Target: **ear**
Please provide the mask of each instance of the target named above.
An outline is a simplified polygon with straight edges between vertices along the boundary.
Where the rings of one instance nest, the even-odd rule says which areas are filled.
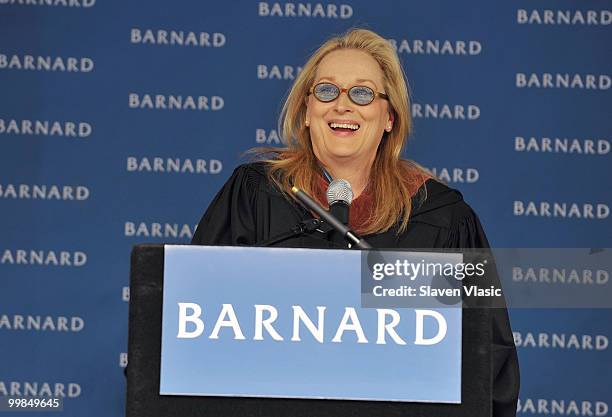
[[[393,128],[393,127],[395,116],[393,111],[390,111],[388,115],[388,120],[385,127],[385,130],[388,134]]]

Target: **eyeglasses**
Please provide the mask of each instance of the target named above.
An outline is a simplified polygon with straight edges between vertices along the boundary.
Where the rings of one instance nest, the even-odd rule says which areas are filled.
[[[365,86],[354,86],[348,89],[339,87],[332,83],[328,82],[322,82],[317,84],[309,90],[308,95],[313,94],[320,101],[326,103],[331,102],[338,98],[341,93],[346,92],[350,100],[357,105],[364,106],[372,103],[375,98],[378,97],[388,100],[388,96],[383,93],[375,92],[372,88]]]

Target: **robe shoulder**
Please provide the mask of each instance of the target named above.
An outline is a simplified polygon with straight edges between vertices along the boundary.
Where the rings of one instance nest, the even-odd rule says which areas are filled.
[[[267,171],[267,164],[263,162],[253,162],[239,165],[213,199],[198,225],[191,243],[202,245],[254,245],[270,237],[270,233],[274,233],[272,226],[281,227],[289,227],[294,225],[300,218],[304,211],[291,201],[270,181]]]
[[[221,189],[215,196],[200,221],[195,232],[191,243],[202,245],[230,245],[251,244],[255,242],[255,230],[254,217],[256,197],[261,188],[267,185],[265,169],[262,163],[248,163],[237,167]]]
[[[461,193],[457,190],[450,187],[435,179],[430,179],[421,186],[412,199],[413,205],[410,222],[413,225],[418,224],[428,226],[433,230],[437,230],[440,237],[438,241],[440,246],[454,248],[480,248],[489,246],[484,230],[477,215],[469,204],[465,202]]]

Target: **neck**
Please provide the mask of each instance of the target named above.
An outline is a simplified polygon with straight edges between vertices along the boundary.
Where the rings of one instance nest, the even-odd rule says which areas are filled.
[[[322,161],[325,168],[331,175],[335,179],[342,179],[346,180],[350,183],[355,198],[357,198],[364,190],[368,185],[372,162],[371,162],[364,167],[363,163],[358,162],[338,161]]]

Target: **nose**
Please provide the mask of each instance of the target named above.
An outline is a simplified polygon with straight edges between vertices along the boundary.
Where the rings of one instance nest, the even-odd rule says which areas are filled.
[[[334,110],[339,113],[351,112],[352,110],[352,103],[348,95],[348,91],[342,91],[338,97],[334,102]]]

